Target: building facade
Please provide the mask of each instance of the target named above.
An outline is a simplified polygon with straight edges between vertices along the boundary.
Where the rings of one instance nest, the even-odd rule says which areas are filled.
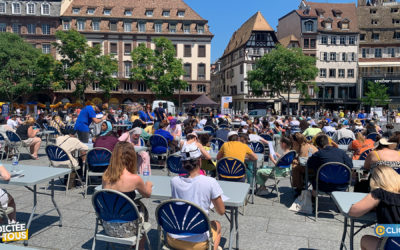
[[[359,20],[360,37],[359,56],[359,81],[361,85],[360,93],[363,97],[367,89],[367,85],[369,81],[379,82],[389,87],[388,91],[391,99],[390,108],[400,108],[400,4],[396,1],[385,0],[375,1],[360,0],[358,3],[357,12]]]
[[[278,42],[275,32],[268,23],[260,12],[257,12],[236,31],[231,38],[221,58],[213,65],[212,80],[212,98],[216,101],[220,101],[221,96],[232,96],[233,101],[232,106],[234,111],[248,112],[249,110],[260,109],[274,109],[278,111],[282,109],[280,100],[276,98],[271,98],[266,90],[262,96],[255,96],[252,92],[247,79],[247,72],[253,69],[257,59],[270,52]],[[294,106],[298,101],[298,96],[293,95],[293,102],[291,102]]]
[[[356,14],[356,8],[355,4],[332,4],[301,1],[299,8],[291,12],[279,19],[278,30],[278,40],[293,35],[300,40],[300,44],[305,55],[314,56],[318,60],[316,65],[319,70],[319,74],[315,80],[319,90],[317,94],[311,87],[308,92],[314,101],[307,103],[301,102],[302,106],[307,106],[314,107],[321,106],[334,109],[343,108],[356,108],[358,104],[358,97],[359,87],[357,83],[358,65],[358,47],[359,39],[358,20]]]

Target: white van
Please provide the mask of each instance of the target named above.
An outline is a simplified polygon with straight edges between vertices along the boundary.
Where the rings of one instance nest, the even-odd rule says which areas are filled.
[[[252,117],[262,117],[266,116],[267,112],[267,110],[265,109],[257,109],[249,111],[249,116]]]
[[[152,109],[154,112],[154,109],[159,107],[159,104],[160,102],[163,103],[163,107],[166,111],[167,114],[170,113],[173,115],[177,114],[176,113],[175,104],[173,102],[162,100],[155,100],[152,105]]]

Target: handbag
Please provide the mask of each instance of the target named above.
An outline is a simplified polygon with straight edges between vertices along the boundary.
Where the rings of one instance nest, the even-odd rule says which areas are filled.
[[[298,196],[289,209],[291,211],[307,214],[312,214],[312,207],[311,192],[308,190],[303,190],[300,196]]]

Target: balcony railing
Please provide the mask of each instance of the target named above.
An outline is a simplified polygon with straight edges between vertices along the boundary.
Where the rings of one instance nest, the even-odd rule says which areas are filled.
[[[392,78],[396,78],[400,77],[400,72],[360,72],[360,76],[363,77],[377,77]]]

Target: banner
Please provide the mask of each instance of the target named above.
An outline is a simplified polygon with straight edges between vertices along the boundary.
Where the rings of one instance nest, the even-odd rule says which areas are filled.
[[[2,115],[5,117],[7,117],[9,112],[9,104],[3,104],[2,107]]]
[[[224,114],[231,113],[230,106],[229,104],[232,103],[232,96],[222,96],[221,99],[221,113]]]

